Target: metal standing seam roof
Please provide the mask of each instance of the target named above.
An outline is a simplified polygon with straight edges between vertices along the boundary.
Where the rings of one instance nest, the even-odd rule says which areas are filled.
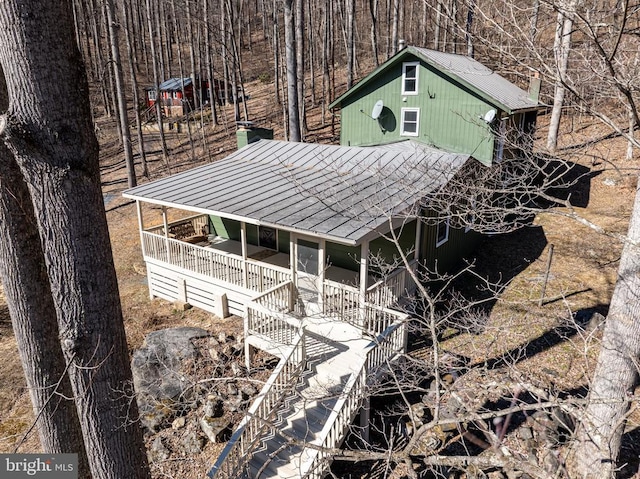
[[[192,79],[189,77],[185,78],[173,78],[166,80],[159,85],[159,91],[167,91],[180,90],[185,87],[192,83]]]
[[[132,199],[195,211],[327,238],[347,244],[356,244],[377,229],[388,224],[389,218],[407,210],[422,198],[445,184],[468,159],[469,155],[450,153],[408,141],[377,147],[354,147],[259,140],[218,161],[127,190],[122,195]]]
[[[413,55],[433,66],[446,75],[460,82],[500,106],[506,111],[510,112],[527,109],[535,109],[541,106],[537,101],[531,99],[527,92],[476,60],[460,54],[445,53],[420,47],[409,46],[402,50],[363,79],[352,88],[331,103],[330,108],[333,108],[364,86],[368,81],[407,56]]]

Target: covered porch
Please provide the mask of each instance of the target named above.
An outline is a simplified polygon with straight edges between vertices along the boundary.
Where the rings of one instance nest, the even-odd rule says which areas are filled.
[[[252,239],[247,230],[254,226],[240,221],[240,240],[219,235],[209,214],[189,215],[169,221],[166,207],[162,206],[162,223],[149,226],[145,224],[142,205],[139,200],[138,207],[141,241],[151,296],[189,303],[223,317],[232,314],[244,315],[246,304],[258,295],[287,283],[295,286],[289,310],[308,316],[348,311],[356,307],[361,308],[366,301],[384,307],[392,305],[402,296],[414,288],[410,276],[401,268],[382,278],[370,271],[369,258],[369,242],[365,241],[355,249],[347,249],[340,257],[337,244],[327,240],[301,233],[272,231],[279,242],[286,237],[286,244],[277,244],[270,240]]]
[[[468,161],[468,156],[452,154],[407,142],[376,148],[352,147],[259,140],[245,146],[226,158],[127,190],[123,196],[137,200],[141,240],[151,296],[186,302],[224,317],[231,313],[246,316],[246,305],[257,296],[287,283],[291,284],[290,310],[306,317],[366,310],[367,305],[385,308],[395,305],[401,297],[413,291],[415,286],[407,269],[414,269],[426,252],[422,244],[428,230],[415,217],[416,206],[427,195],[443,186]],[[142,204],[161,208],[162,218],[146,223]],[[168,217],[167,210],[180,211],[181,215]]]

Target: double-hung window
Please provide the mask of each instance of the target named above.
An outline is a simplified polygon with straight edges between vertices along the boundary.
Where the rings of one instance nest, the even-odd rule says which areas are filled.
[[[405,136],[419,136],[419,124],[420,108],[401,108],[401,128],[400,135]]]
[[[419,62],[405,62],[402,66],[402,95],[417,95],[418,93]]]

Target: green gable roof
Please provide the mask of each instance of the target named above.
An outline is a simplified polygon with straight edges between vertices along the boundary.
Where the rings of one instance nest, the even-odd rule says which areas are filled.
[[[331,109],[338,107],[348,99],[356,94],[375,77],[379,76],[401,62],[408,60],[408,57],[414,57],[433,67],[446,76],[468,88],[489,103],[510,114],[520,110],[534,110],[541,106],[538,102],[529,98],[529,93],[517,86],[474,59],[461,55],[441,52],[418,47],[408,46],[384,63],[329,105]]]

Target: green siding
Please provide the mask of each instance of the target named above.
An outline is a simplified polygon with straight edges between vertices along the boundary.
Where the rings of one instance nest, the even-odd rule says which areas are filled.
[[[373,80],[355,96],[346,100],[341,107],[341,144],[354,146],[381,144],[406,139],[412,139],[450,151],[470,154],[484,163],[489,164],[493,158],[494,136],[490,127],[482,118],[488,111],[495,108],[470,90],[446,77],[424,62],[420,63],[417,95],[401,95],[402,61]],[[419,136],[400,136],[401,108],[419,108]],[[385,106],[379,120],[372,119],[370,114],[375,103],[379,99],[383,100]],[[414,57],[406,61],[415,61]]]
[[[458,228],[450,227],[449,232],[448,240],[436,248],[436,232],[437,228],[435,224],[422,223],[421,252],[421,259],[424,265],[428,268],[430,272],[445,273],[450,271],[460,264],[463,258],[472,252],[480,239],[480,235],[472,230],[467,231],[463,228]]]
[[[215,234],[220,237],[240,241],[241,239],[241,226],[239,221],[218,217],[220,216],[210,215],[210,223],[213,228],[212,234]]]
[[[353,271],[359,271],[359,264],[361,256],[361,250],[359,246],[350,246],[329,242],[325,243],[327,262],[331,265]]]
[[[259,246],[259,239],[258,226],[253,224],[246,224],[246,228],[247,242],[249,244]]]
[[[213,215],[210,215],[209,218],[211,234],[214,234],[220,237],[234,240],[241,241],[241,223],[236,220],[232,220]],[[290,236],[287,231],[277,230],[278,240],[278,251],[284,253],[289,254],[290,248],[289,244]],[[258,226],[253,224],[246,224],[247,243],[253,245],[259,246],[259,233]]]
[[[379,237],[370,242],[370,254],[377,256],[387,264],[392,264],[399,261],[399,255],[398,248],[394,242],[383,237]],[[413,257],[413,248],[415,243],[416,229],[416,221],[412,221],[402,227],[395,230],[397,236],[399,234],[399,245],[402,251]]]
[[[288,231],[278,230],[278,252],[289,254],[290,252],[290,235]]]

